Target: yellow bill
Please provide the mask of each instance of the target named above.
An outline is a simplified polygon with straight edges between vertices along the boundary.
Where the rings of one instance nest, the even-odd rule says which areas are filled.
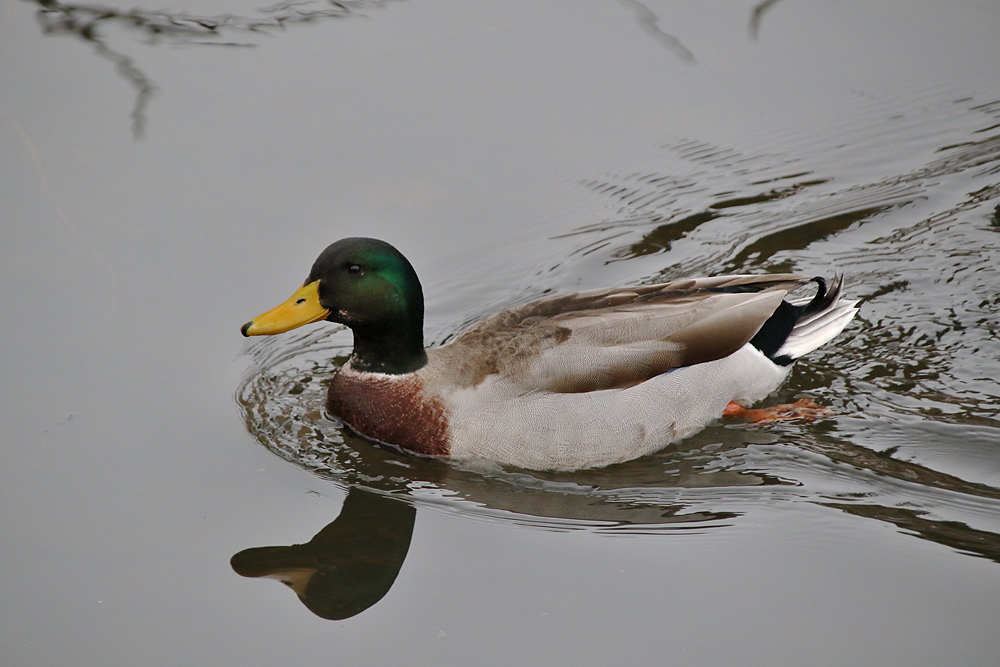
[[[318,291],[319,279],[301,286],[286,302],[264,313],[242,326],[241,331],[244,336],[267,335],[282,333],[306,324],[322,320],[329,316],[330,311],[324,308],[320,303]]]

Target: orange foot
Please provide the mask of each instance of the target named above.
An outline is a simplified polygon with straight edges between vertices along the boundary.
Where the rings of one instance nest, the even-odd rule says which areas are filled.
[[[733,401],[729,403],[722,413],[725,418],[741,418],[755,424],[766,424],[785,420],[798,419],[813,420],[830,415],[831,411],[829,408],[819,405],[810,399],[804,398],[790,404],[785,404],[764,408],[752,409],[744,408]]]

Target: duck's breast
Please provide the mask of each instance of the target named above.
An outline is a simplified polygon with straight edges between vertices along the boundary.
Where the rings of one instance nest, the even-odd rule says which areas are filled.
[[[396,375],[359,372],[345,366],[334,376],[329,388],[326,406],[327,410],[363,436],[425,455],[447,455],[451,452],[448,431],[448,419],[444,405],[440,399],[426,391],[423,380],[416,374]]]

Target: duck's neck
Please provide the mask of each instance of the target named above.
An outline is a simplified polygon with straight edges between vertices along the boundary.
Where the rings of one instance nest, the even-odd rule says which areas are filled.
[[[427,364],[427,355],[423,344],[422,325],[409,323],[409,325],[401,324],[397,327],[377,328],[353,327],[354,337],[354,348],[350,363],[353,369],[365,372],[374,372],[399,375],[415,371]]]

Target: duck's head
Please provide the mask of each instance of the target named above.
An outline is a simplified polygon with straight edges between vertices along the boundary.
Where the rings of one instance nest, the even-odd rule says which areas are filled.
[[[355,349],[352,364],[355,368],[384,372],[410,372],[427,362],[422,340],[423,298],[420,283],[409,261],[393,246],[383,241],[369,238],[346,238],[331,244],[319,255],[303,285],[284,303],[244,324],[241,330],[244,336],[277,334],[314,322],[325,320],[347,325],[355,333]]]

